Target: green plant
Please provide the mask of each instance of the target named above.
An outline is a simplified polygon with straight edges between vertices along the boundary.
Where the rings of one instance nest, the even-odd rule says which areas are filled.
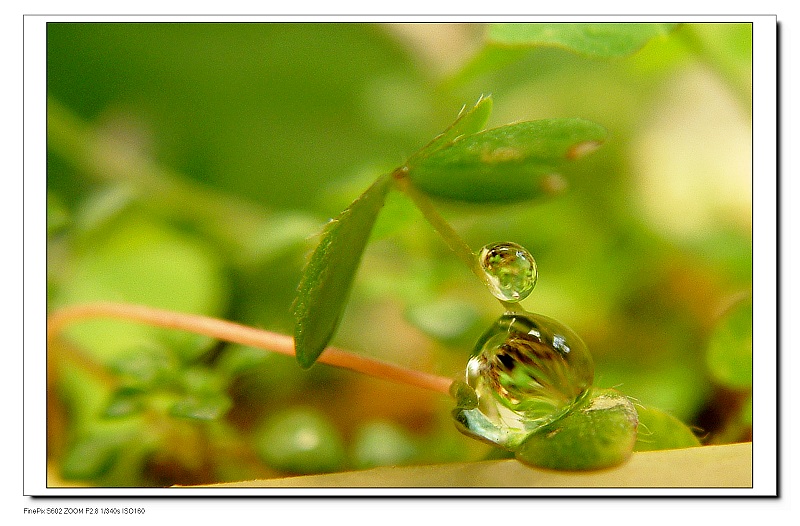
[[[61,324],[83,316],[115,316],[221,336],[233,341],[262,345],[271,351],[291,347],[301,367],[308,368],[323,354],[337,327],[369,235],[392,185],[410,197],[448,244],[497,297],[506,311],[498,325],[480,339],[474,354],[477,371],[466,373],[470,383],[457,382],[447,388],[456,398],[455,419],[464,433],[516,452],[519,459],[534,465],[558,469],[590,469],[612,466],[626,459],[634,449],[638,420],[632,401],[610,390],[592,391],[593,363],[581,339],[569,329],[548,318],[530,315],[516,304],[530,293],[535,282],[535,261],[520,245],[496,242],[475,255],[428,201],[426,194],[483,203],[533,198],[547,191],[546,180],[564,164],[601,145],[606,131],[591,122],[573,119],[524,122],[480,132],[491,109],[491,98],[482,98],[471,108],[463,110],[453,125],[390,174],[379,177],[353,204],[328,224],[304,272],[295,306],[297,323],[293,342],[279,336],[256,334],[250,339],[246,329],[209,320],[191,319],[176,323],[174,314],[145,310],[142,317],[136,306],[119,305],[76,307],[57,314],[51,331],[54,335]],[[170,409],[170,415],[197,420],[213,420],[226,410],[229,402],[209,378],[198,371],[200,375]],[[301,472],[319,464],[321,470],[334,469],[341,454],[308,452],[308,462],[279,441],[281,428],[302,426],[291,419],[271,424],[263,441],[274,445],[263,450],[273,465]],[[113,416],[136,411],[137,386],[117,393],[105,412]],[[656,433],[656,443],[686,430],[676,421]],[[315,444],[330,443],[333,450],[342,449],[331,431],[313,439]],[[339,364],[357,369],[357,363],[344,353]],[[374,375],[383,376],[381,369],[369,369]]]
[[[408,302],[407,318],[429,336],[463,352],[443,359],[463,368],[468,358],[462,354],[479,338],[474,354],[485,364],[506,365],[496,349],[513,340],[512,350],[524,361],[533,348],[517,329],[520,324],[537,323],[548,329],[558,326],[544,346],[555,350],[567,333],[571,349],[583,348],[582,339],[546,318],[528,313],[515,301],[525,296],[514,282],[535,284],[535,267],[509,273],[489,269],[491,260],[505,261],[500,250],[473,251],[460,232],[467,229],[471,243],[480,246],[487,240],[512,239],[546,254],[548,246],[564,246],[564,225],[579,224],[592,244],[591,213],[584,217],[567,201],[563,207],[547,207],[587,160],[591,170],[609,173],[608,165],[585,156],[606,140],[606,129],[584,119],[540,119],[482,130],[490,116],[492,99],[484,96],[449,128],[395,169],[369,171],[384,174],[370,185],[356,181],[369,189],[327,226],[301,277],[280,278],[291,255],[319,222],[300,213],[268,214],[202,190],[159,166],[109,149],[54,99],[49,105],[51,152],[101,174],[136,174],[121,185],[98,193],[78,217],[55,198],[49,200],[48,226],[54,240],[73,224],[83,225],[87,252],[76,257],[70,283],[52,279],[57,292],[49,332],[68,336],[49,340],[61,398],[73,405],[61,474],[103,485],[210,481],[271,477],[248,438],[270,436],[255,431],[263,416],[236,398],[246,391],[244,383],[282,383],[254,400],[279,406],[319,388],[317,403],[329,396],[337,377],[313,362],[329,363],[443,393],[451,392],[456,400],[455,421],[466,433],[513,451],[526,463],[559,469],[588,469],[621,463],[632,451],[699,444],[692,431],[671,416],[609,391],[609,376],[595,389],[590,358],[563,370],[542,367],[538,354],[521,371],[505,370],[493,384],[512,391],[528,375],[561,374],[537,404],[527,405],[517,397],[492,399],[490,380],[478,376],[453,384],[449,367],[445,376],[426,374],[336,349],[325,350],[343,318],[366,244],[414,227],[418,210],[440,236],[430,247],[404,238],[390,254],[413,267],[415,249],[429,254],[423,272],[457,275],[449,260],[460,260],[477,278],[478,289],[456,299],[443,293],[442,280],[420,271],[401,279],[363,273],[374,298],[398,295]],[[643,25],[595,28],[588,25],[567,27],[556,42],[540,41],[540,25],[524,38],[499,25],[489,28],[487,47],[450,83],[465,83],[500,64],[524,63],[528,54],[553,44],[600,59],[627,56],[654,36],[682,28]],[[246,285],[256,274],[279,273],[267,286],[240,289],[243,296],[274,295],[280,305],[280,281],[301,282],[294,306],[295,338],[214,319],[224,314],[229,292],[222,276],[232,267]],[[484,412],[487,399],[499,404],[497,411],[518,410],[535,423],[513,437]],[[618,277],[610,253],[593,261],[604,291],[618,299],[633,280]],[[498,321],[480,338],[483,316],[497,317],[496,304],[484,307],[482,288],[487,283],[500,293],[501,313],[514,319],[510,324]],[[554,283],[552,260],[542,268],[543,299],[536,310],[560,317],[565,311],[546,290]],[[127,323],[100,326],[89,322],[71,325],[78,319],[108,316],[204,334],[204,338]],[[233,305],[250,305],[233,318],[287,332],[282,324],[251,314],[264,305],[235,298]],[[536,209],[563,214],[562,230],[536,227],[542,218],[527,211]],[[711,373],[721,384],[731,378],[746,413],[747,388],[739,375]],[[444,461],[448,453],[420,454],[431,446],[412,450],[403,462]],[[490,238],[465,227],[473,216],[497,225]],[[274,356],[253,351],[253,345],[296,356],[303,370]],[[306,467],[272,459],[266,462],[270,470],[304,472]],[[627,258],[650,241],[629,232]],[[440,213],[440,204],[452,215],[452,202],[461,202],[456,229]],[[183,271],[165,275],[159,264],[166,260],[182,261]],[[196,241],[198,232],[222,249],[211,255]],[[163,306],[159,309],[120,303],[84,304],[98,298]],[[178,232],[153,219],[153,212],[172,216]],[[161,473],[156,480],[127,479],[126,472]],[[616,335],[636,334],[642,326],[617,328]],[[332,461],[316,468],[325,471],[347,464]],[[214,346],[217,338],[237,342],[236,346]],[[601,190],[588,207],[604,206]],[[729,434],[740,437],[744,416]],[[154,286],[140,287],[155,276],[164,280]],[[709,370],[719,371],[719,360],[709,360]],[[325,203],[332,213],[346,204]],[[603,373],[608,374],[608,351],[604,351]],[[174,311],[199,312],[207,316],[183,315]],[[573,288],[586,288],[587,281],[576,281]],[[448,440],[438,434],[428,444]],[[233,467],[220,472],[226,458]]]

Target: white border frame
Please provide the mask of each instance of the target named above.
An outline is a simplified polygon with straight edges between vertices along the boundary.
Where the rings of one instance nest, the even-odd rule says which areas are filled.
[[[539,22],[574,21],[681,22],[753,22],[753,64],[753,171],[754,175],[753,210],[754,334],[758,335],[754,342],[754,449],[752,490],[678,489],[555,489],[509,490],[477,489],[431,490],[430,495],[599,495],[739,495],[768,496],[777,494],[778,471],[777,428],[777,287],[777,71],[776,67],[777,21],[775,16],[570,16],[492,16],[358,17],[358,21],[471,22],[506,20]],[[44,207],[46,193],[45,138],[46,106],[45,73],[45,29],[47,21],[198,21],[345,21],[339,18],[298,16],[272,17],[228,16],[207,17],[187,16],[25,16],[24,21],[24,317],[24,494],[52,496],[133,496],[196,495],[204,497],[218,495],[346,495],[351,496],[428,494],[426,490],[379,489],[369,490],[299,490],[295,492],[246,489],[203,490],[111,489],[46,488],[45,441],[45,327],[46,267],[44,253],[46,229]]]

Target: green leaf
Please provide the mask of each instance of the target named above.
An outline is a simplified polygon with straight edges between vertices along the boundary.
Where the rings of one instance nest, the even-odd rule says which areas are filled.
[[[474,389],[463,381],[457,380],[452,383],[450,387],[450,394],[455,399],[457,408],[462,409],[471,410],[478,407],[478,398]]]
[[[447,86],[456,87],[464,84],[470,80],[493,71],[499,70],[522,59],[531,52],[530,48],[523,47],[513,48],[502,46],[487,44],[471,59],[458,71],[446,81]]]
[[[561,470],[585,470],[605,468],[620,464],[630,457],[636,440],[638,423],[636,410],[628,398],[613,390],[598,390],[593,392],[585,405],[572,410],[566,415],[530,435],[516,450],[516,458],[521,461],[539,467]]]
[[[344,211],[339,216],[328,223],[317,246],[303,272],[294,309],[296,321],[294,335],[296,357],[302,368],[309,368],[324,350],[336,330],[346,303],[352,283],[373,225],[382,206],[391,183],[391,176],[386,175],[381,177]]]
[[[116,374],[122,376],[126,386],[135,386],[143,390],[162,387],[174,383],[177,373],[178,362],[168,349],[157,345],[141,345],[128,350],[113,358],[109,364],[109,369]]]
[[[619,24],[562,23],[540,24],[489,24],[485,46],[462,68],[447,83],[452,86],[459,86],[472,79],[501,69],[523,59],[538,48],[547,47],[561,48],[581,56],[600,59],[620,58],[635,53],[647,44],[651,39],[668,33],[676,28],[679,24],[645,24],[641,23]]]
[[[131,415],[142,411],[145,406],[143,392],[139,389],[127,387],[123,387],[112,394],[112,395],[102,414],[102,418],[117,418]]]
[[[713,379],[720,384],[733,389],[748,389],[752,384],[752,297],[738,302],[729,309],[721,319],[710,335],[706,357],[707,366]]]
[[[409,166],[409,177],[419,189],[434,196],[469,202],[505,202],[525,200],[550,194],[557,190],[553,185],[557,170],[572,160],[582,157],[597,148],[607,138],[605,129],[592,122],[576,118],[564,118],[523,122],[504,126],[465,136]]]
[[[559,47],[580,54],[598,58],[615,58],[629,55],[639,50],[650,40],[655,37],[666,35],[677,27],[677,23],[555,23],[533,24],[503,23],[489,25],[488,41],[493,44],[511,46],[550,46]]]
[[[490,96],[484,97],[482,96],[473,107],[467,110],[465,105],[461,110],[456,120],[443,132],[410,158],[408,163],[413,164],[420,159],[428,156],[435,152],[444,148],[462,136],[475,133],[481,131],[487,122],[492,110],[493,102]]]
[[[676,449],[700,446],[700,442],[688,426],[670,414],[656,408],[641,406],[636,407],[639,420],[639,427],[634,451],[649,451],[669,449]]]
[[[215,420],[221,417],[229,410],[232,405],[231,401],[227,396],[220,394],[206,393],[208,394],[191,394],[184,397],[174,403],[170,408],[169,413],[171,416],[193,420],[205,420],[203,421]]]
[[[172,404],[169,410],[170,415],[182,418],[197,420],[215,420],[223,416],[232,407],[232,401],[225,392],[225,381],[223,376],[212,371],[199,366],[184,370],[180,379],[180,383],[185,393],[183,397]]]

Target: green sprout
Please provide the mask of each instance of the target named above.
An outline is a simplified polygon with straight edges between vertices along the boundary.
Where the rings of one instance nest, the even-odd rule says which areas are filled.
[[[465,108],[449,128],[392,173],[381,176],[341,214],[329,222],[304,271],[295,304],[296,327],[293,339],[209,318],[183,316],[132,305],[100,304],[68,308],[51,317],[50,332],[53,337],[65,324],[84,317],[109,316],[148,322],[295,355],[300,367],[309,368],[318,360],[377,376],[455,394],[457,427],[465,434],[515,452],[519,460],[540,467],[559,469],[594,469],[612,466],[628,459],[636,442],[638,419],[632,401],[612,390],[592,389],[592,359],[580,338],[555,320],[522,311],[516,303],[533,289],[535,262],[527,250],[513,243],[493,244],[475,254],[437,212],[428,197],[444,197],[473,203],[509,201],[539,197],[547,191],[541,180],[591,150],[603,143],[607,134],[601,126],[581,119],[556,119],[518,123],[482,131],[493,100],[482,96],[472,108]],[[340,321],[361,257],[390,189],[406,193],[448,244],[489,288],[506,312],[498,325],[481,338],[466,373],[468,384],[405,370],[354,356],[328,347]],[[170,415],[191,419],[212,420],[227,410],[231,402],[201,382],[171,405]],[[292,468],[314,463],[280,446],[281,457],[271,463]],[[107,410],[116,413],[136,411],[136,398],[117,395]],[[318,462],[327,470],[333,470],[339,457],[328,443]],[[493,279],[499,274],[517,274],[522,267],[524,280],[510,280],[500,289]],[[299,428],[314,418],[305,416],[287,419]],[[278,424],[271,424],[261,440],[268,443]],[[667,432],[683,428],[677,420]],[[276,448],[265,448],[268,459]],[[331,442],[324,438],[314,438],[315,442]],[[513,256],[497,256],[510,250]],[[335,436],[329,429],[322,436]]]

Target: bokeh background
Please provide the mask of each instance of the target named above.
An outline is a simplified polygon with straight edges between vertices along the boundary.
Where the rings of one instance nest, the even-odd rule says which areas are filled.
[[[48,23],[47,32],[48,149],[47,168],[48,310],[91,300],[126,301],[219,317],[286,334],[293,333],[292,303],[303,266],[323,225],[356,198],[377,176],[396,167],[451,123],[462,106],[490,93],[495,101],[489,127],[538,118],[583,117],[607,128],[608,143],[564,172],[565,191],[551,199],[511,205],[469,206],[437,201],[436,206],[475,250],[492,241],[514,241],[530,249],[539,265],[539,282],[524,307],[569,324],[587,342],[596,362],[595,385],[616,388],[646,405],[664,409],[693,427],[704,445],[747,441],[751,434],[752,248],[751,26],[747,24],[682,24],[630,55],[605,60],[550,46],[508,48],[490,43],[484,24],[249,23]],[[48,448],[50,485],[157,486],[207,483],[407,464],[425,464],[495,458],[499,453],[456,432],[450,418],[451,399],[317,364],[305,372],[291,358],[199,337],[132,324],[105,321],[78,324],[48,349]],[[459,378],[475,341],[500,313],[496,302],[402,195],[391,194],[365,254],[334,345],[397,364]]]

